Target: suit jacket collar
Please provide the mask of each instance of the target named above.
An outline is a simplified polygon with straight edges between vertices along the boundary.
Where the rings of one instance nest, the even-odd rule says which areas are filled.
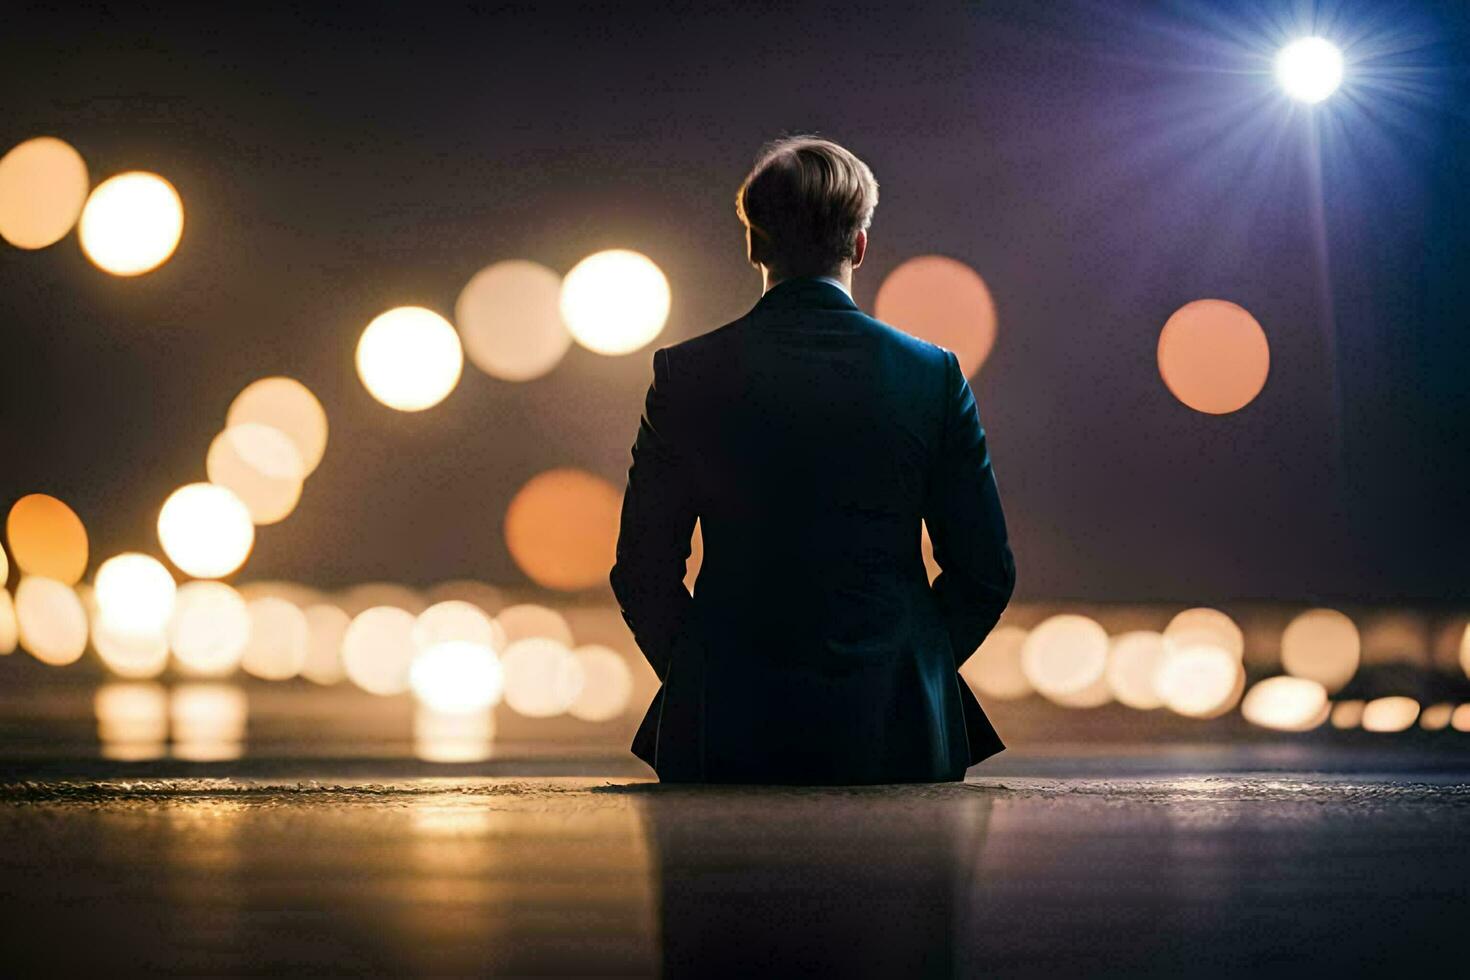
[[[861,309],[840,285],[823,277],[796,277],[778,282],[765,292],[752,309],[751,313],[761,313],[769,310],[798,308],[857,311]]]

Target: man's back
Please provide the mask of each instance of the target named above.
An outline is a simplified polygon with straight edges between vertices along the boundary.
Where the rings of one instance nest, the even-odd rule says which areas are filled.
[[[956,671],[1004,609],[1015,577],[974,400],[952,354],[867,317],[832,280],[802,276],[773,285],[745,318],[654,354],[654,382],[633,453],[613,584],[628,622],[664,684],[633,744],[664,780],[838,783],[950,780],[1002,746]],[[680,583],[695,518],[703,531],[704,557],[692,599]],[[920,554],[920,521],[927,519],[942,572],[931,589]]]

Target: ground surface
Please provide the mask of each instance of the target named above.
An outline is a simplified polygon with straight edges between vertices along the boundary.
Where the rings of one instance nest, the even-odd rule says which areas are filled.
[[[54,763],[0,772],[0,921],[8,972],[363,973],[654,975],[1006,976],[1268,974],[1391,975],[1426,966],[1462,970],[1470,888],[1470,760],[1406,754],[1344,757],[1297,750],[1174,750],[1162,753],[1002,756],[957,785],[804,789],[661,787],[626,775],[564,776],[453,774],[435,778],[401,765],[336,765],[241,763],[223,770]]]

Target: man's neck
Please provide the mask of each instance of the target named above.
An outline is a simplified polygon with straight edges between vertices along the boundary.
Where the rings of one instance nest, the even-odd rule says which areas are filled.
[[[770,269],[763,266],[763,293],[768,291],[778,283],[794,278],[822,278],[831,280],[839,284],[850,297],[852,290],[851,286],[852,272],[850,267],[844,266],[839,269],[824,273],[801,276],[781,277],[774,274]]]

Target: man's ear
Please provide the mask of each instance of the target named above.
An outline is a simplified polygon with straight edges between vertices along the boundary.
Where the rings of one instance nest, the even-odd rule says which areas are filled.
[[[746,232],[747,255],[749,263],[753,266],[764,266],[764,255],[761,248],[762,244],[754,229],[747,225]]]
[[[855,240],[853,258],[852,256],[851,267],[855,269],[860,266],[865,256],[868,240],[866,229],[858,230]]]

